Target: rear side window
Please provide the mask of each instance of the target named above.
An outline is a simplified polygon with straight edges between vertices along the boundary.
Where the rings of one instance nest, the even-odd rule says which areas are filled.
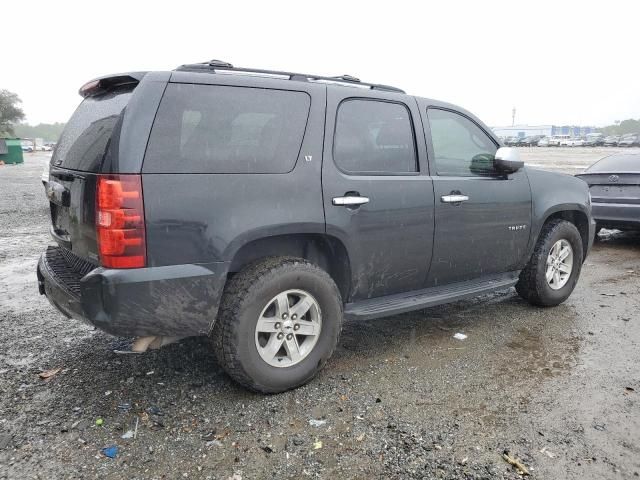
[[[334,142],[334,159],[337,166],[348,173],[375,173],[380,174],[417,172],[417,163],[414,136],[409,110],[403,104],[371,100],[354,99],[342,102],[338,109]]]
[[[99,170],[108,147],[113,133],[132,94],[132,89],[128,87],[114,90],[104,94],[84,99],[67,124],[60,138],[51,161],[53,165],[75,170],[95,172]]]
[[[300,150],[310,107],[310,96],[303,92],[299,92],[242,87],[184,84],[169,84],[161,102],[151,133],[144,163],[144,171],[148,173],[285,173],[293,169]]]

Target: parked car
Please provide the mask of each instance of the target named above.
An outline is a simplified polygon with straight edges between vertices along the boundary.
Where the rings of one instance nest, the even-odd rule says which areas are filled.
[[[570,135],[553,135],[549,140],[549,146],[561,146],[561,143],[571,138]]]
[[[94,79],[79,90],[84,99],[68,123],[53,154],[47,190],[55,245],[42,254],[37,269],[39,289],[64,315],[85,321],[113,335],[135,336],[134,351],[143,351],[188,336],[210,336],[220,365],[240,384],[260,392],[280,392],[307,383],[333,355],[344,320],[367,320],[443,304],[512,286],[532,305],[553,306],[562,303],[573,291],[594,237],[587,184],[571,176],[524,167],[516,149],[502,148],[492,131],[469,111],[447,103],[408,95],[396,87],[365,83],[351,76],[333,77],[236,68],[225,62],[182,65],[176,71],[121,74]]]
[[[600,133],[590,133],[592,134],[587,134],[584,142],[584,146],[591,146],[589,147],[602,146],[604,143],[604,135]]]
[[[27,152],[29,153],[34,151],[33,146],[29,145],[23,145],[25,144],[21,145],[21,148],[23,152]]]
[[[603,146],[609,147],[612,146],[617,146],[621,136],[611,135],[606,137],[605,138],[603,142]]]
[[[550,146],[550,140],[548,137],[544,137],[540,139],[537,144],[538,147],[546,147]]]
[[[522,139],[521,137],[513,136],[508,138],[507,138],[504,143],[505,145],[510,146],[516,146],[520,143]]]
[[[640,136],[637,134],[627,134],[622,136],[618,142],[618,146],[621,147],[625,147],[640,146]]]
[[[585,142],[582,138],[578,137],[574,137],[569,139],[561,141],[561,146],[565,146],[574,147],[584,146]]]
[[[538,142],[538,141],[543,137],[539,135],[535,135],[533,136],[529,136],[522,139],[518,145],[521,146],[525,146],[529,147],[533,146],[537,146]]]
[[[597,223],[596,234],[601,228],[630,229],[640,229],[640,154],[613,154],[600,160],[590,167],[583,173],[576,176],[586,182],[589,186],[592,202],[593,217]]]

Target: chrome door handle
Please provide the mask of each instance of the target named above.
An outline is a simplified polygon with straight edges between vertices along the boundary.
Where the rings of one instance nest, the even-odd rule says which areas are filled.
[[[345,196],[341,197],[332,197],[332,204],[336,206],[358,206],[369,203],[370,199],[368,197],[358,196]]]
[[[466,201],[470,200],[468,199],[470,198],[466,195],[458,194],[451,194],[453,195],[449,195],[441,196],[441,201],[444,203],[458,203]]]

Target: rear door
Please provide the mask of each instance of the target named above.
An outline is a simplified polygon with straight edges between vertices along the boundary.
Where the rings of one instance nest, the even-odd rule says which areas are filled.
[[[531,222],[531,192],[525,169],[509,175],[499,174],[494,167],[494,157],[499,145],[470,115],[445,107],[430,106],[425,103],[421,107],[430,141],[428,146],[435,198],[435,222],[434,251],[427,286],[434,286],[475,279],[490,275],[516,270],[527,252]]]
[[[431,256],[433,232],[433,186],[426,170],[426,148],[423,136],[415,133],[421,131],[421,119],[414,99],[401,94],[376,92],[345,87],[329,87],[327,94],[327,114],[322,179],[327,233],[338,238],[346,245],[350,259],[352,279],[351,301],[377,297],[421,288],[427,273]]]

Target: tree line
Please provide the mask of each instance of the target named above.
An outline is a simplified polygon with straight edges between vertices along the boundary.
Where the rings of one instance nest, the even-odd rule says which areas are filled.
[[[603,134],[608,135],[622,135],[630,133],[640,133],[640,119],[628,119],[621,121],[617,121],[612,125],[606,126],[599,129]]]

